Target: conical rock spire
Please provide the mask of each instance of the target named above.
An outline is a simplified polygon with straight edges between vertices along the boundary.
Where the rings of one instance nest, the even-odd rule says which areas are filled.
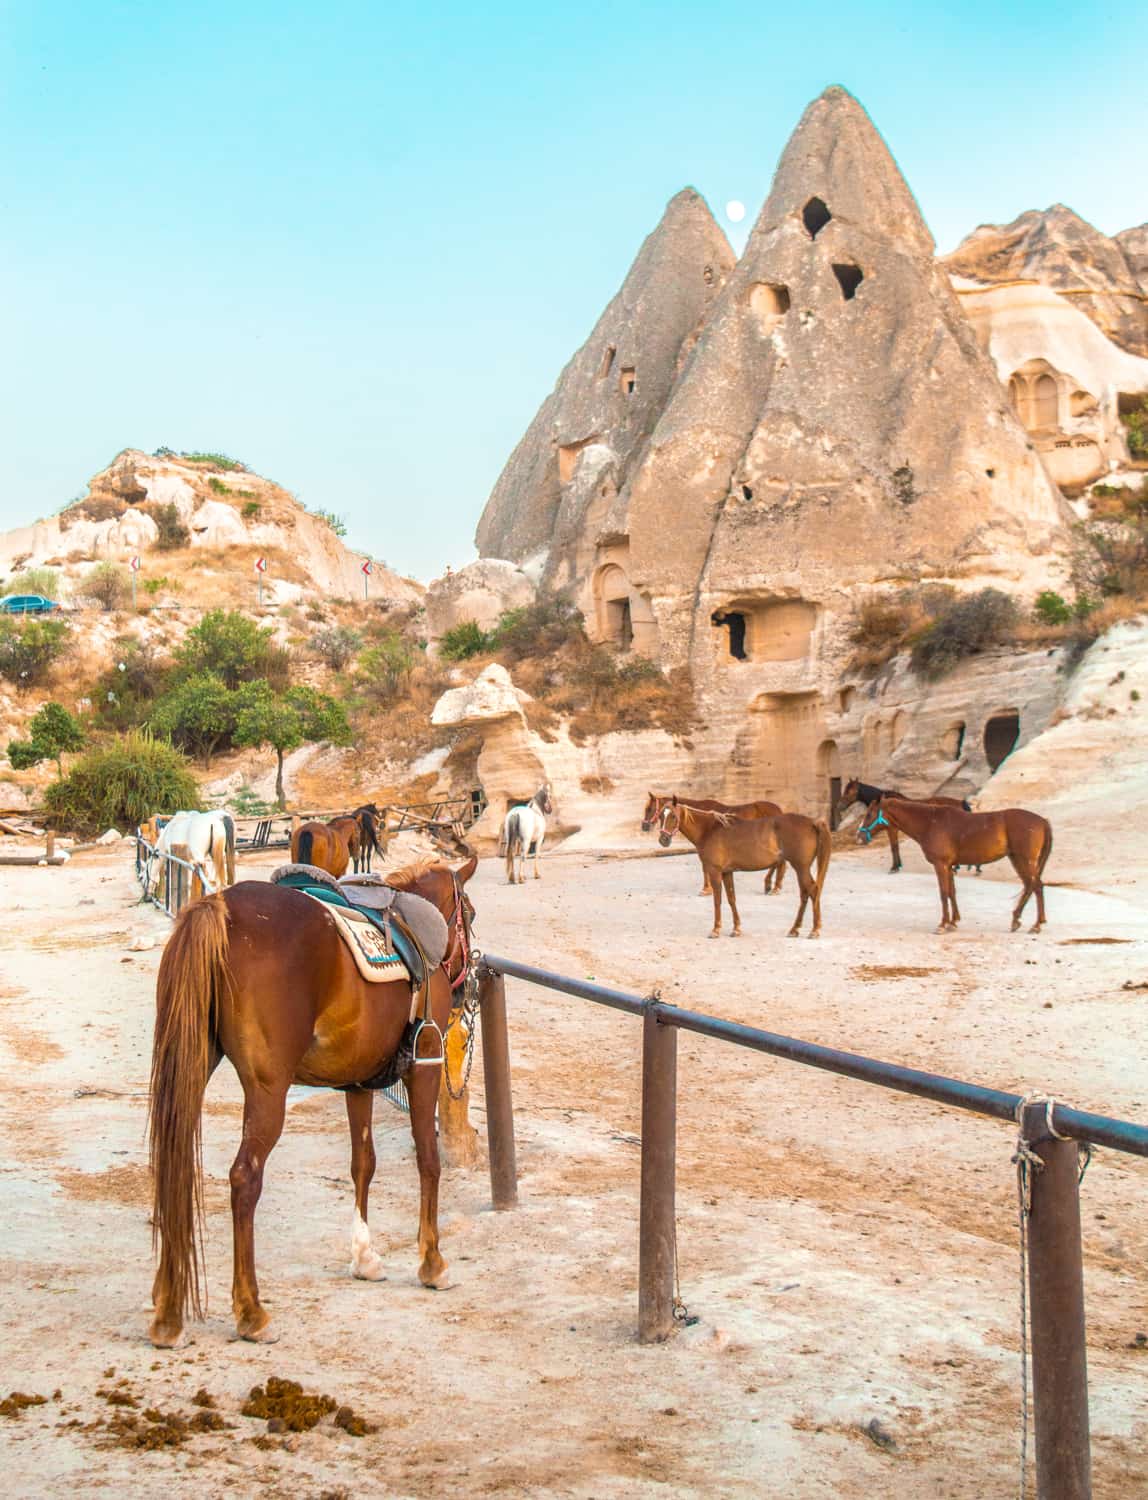
[[[643,244],[622,285],[583,346],[570,361],[504,468],[479,522],[476,540],[481,554],[522,561],[547,550],[553,568],[564,547],[575,544],[587,507],[608,508],[657,422],[684,359],[736,258],[700,194],[686,188],[670,201],[658,225]]]

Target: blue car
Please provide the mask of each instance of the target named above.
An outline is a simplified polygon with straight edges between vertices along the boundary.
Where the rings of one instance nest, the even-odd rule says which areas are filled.
[[[0,599],[0,612],[11,614],[46,614],[60,608],[59,604],[39,595],[23,594],[21,595],[9,595]]]

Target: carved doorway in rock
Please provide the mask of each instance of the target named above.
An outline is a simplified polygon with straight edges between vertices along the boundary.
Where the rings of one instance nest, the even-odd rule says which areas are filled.
[[[834,740],[824,740],[817,749],[817,771],[828,800],[827,818],[831,829],[836,829],[842,785],[838,747]]]
[[[995,772],[1016,746],[1020,730],[1019,712],[1013,708],[996,714],[987,721],[984,732],[984,751],[991,770]]]
[[[609,564],[599,572],[595,582],[595,588],[599,630],[602,640],[628,652],[633,640],[633,624],[631,610],[629,581],[623,569],[616,564]]]

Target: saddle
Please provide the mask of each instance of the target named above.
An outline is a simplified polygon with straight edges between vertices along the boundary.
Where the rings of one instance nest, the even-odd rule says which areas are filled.
[[[379,875],[354,876],[338,881],[323,869],[307,864],[289,864],[278,868],[270,875],[270,882],[297,891],[326,906],[362,977],[372,983],[410,982],[411,988],[411,1012],[397,1052],[376,1075],[350,1087],[375,1090],[391,1087],[414,1062],[432,1064],[442,1061],[442,1038],[436,1055],[424,1057],[417,1052],[418,1034],[428,1025],[437,1033],[430,1009],[430,978],[444,957],[449,939],[447,924],[431,901],[387,887]]]

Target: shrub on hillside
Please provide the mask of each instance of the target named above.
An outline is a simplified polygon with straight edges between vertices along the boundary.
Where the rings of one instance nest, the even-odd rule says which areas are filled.
[[[396,631],[388,629],[380,635],[376,643],[362,651],[359,657],[357,679],[367,697],[384,706],[393,702],[407,691],[412,673],[419,659],[417,648],[407,639]]]
[[[1055,626],[1066,624],[1073,618],[1073,607],[1057,592],[1052,590],[1042,590],[1034,600],[1033,615],[1037,622],[1044,625]]]
[[[57,602],[57,591],[60,587],[58,574],[49,567],[33,567],[16,572],[9,578],[2,592],[8,594],[37,594]]]
[[[1011,637],[1018,623],[1019,611],[1016,602],[1008,595],[994,588],[988,588],[955,599],[914,641],[910,657],[913,670],[927,679],[935,680],[951,670],[962,660],[994,644],[1002,643]]]
[[[71,634],[67,622],[50,619],[27,619],[20,621],[11,617],[0,617],[0,677],[12,682],[18,689],[24,690],[43,681],[52,667],[71,647]]]
[[[29,769],[48,759],[56,761],[57,775],[62,777],[62,754],[80,751],[85,741],[84,731],[78,720],[58,702],[47,702],[39,709],[30,722],[28,740],[10,741],[8,748],[8,757],[11,764],[17,770]]]
[[[69,774],[48,787],[44,801],[55,825],[84,833],[98,833],[111,826],[127,832],[155,813],[171,813],[183,809],[198,809],[201,805],[198,789],[184,756],[171,745],[138,731],[117,738],[114,742],[89,750],[76,761]]]
[[[582,616],[568,596],[562,593],[542,594],[530,605],[504,612],[488,637],[490,647],[508,655],[512,661],[529,657],[552,655],[568,645],[585,642],[585,634]]]
[[[347,527],[344,519],[331,511],[321,508],[314,508],[310,513],[320,520],[326,523],[336,536],[343,538],[347,533]]]
[[[1148,459],[1148,397],[1142,397],[1137,405],[1131,409],[1120,413],[1130,454],[1134,460]]]
[[[316,656],[334,671],[342,671],[362,646],[362,637],[357,631],[345,626],[330,626],[316,632],[311,638],[310,645]]]
[[[131,588],[130,576],[126,568],[111,561],[101,561],[84,576],[77,587],[78,598],[97,606],[105,612],[112,612],[124,606],[130,596]]]
[[[438,653],[443,659],[455,661],[467,659],[490,649],[491,643],[487,634],[474,620],[464,620],[444,633],[438,644]]]
[[[189,633],[175,655],[176,675],[186,677],[210,674],[220,678],[230,690],[245,682],[264,678],[274,687],[286,687],[290,680],[290,654],[273,641],[271,633],[240,612],[217,609],[207,613]]]
[[[95,715],[103,727],[124,730],[136,727],[145,721],[153,703],[164,690],[170,668],[160,657],[151,642],[129,635],[118,638],[114,644],[112,660],[89,690]]]
[[[165,551],[179,550],[190,545],[191,537],[190,529],[183,523],[178,507],[172,502],[152,506],[148,509],[157,527],[158,534],[155,544],[158,550]]]
[[[155,733],[169,738],[176,746],[200,759],[205,768],[209,768],[215,753],[231,746],[240,713],[253,702],[272,691],[264,680],[256,680],[232,689],[215,673],[201,673],[180,680],[155,702],[148,719],[148,727]]]
[[[245,464],[219,452],[209,452],[194,451],[183,452],[180,456],[184,461],[226,471],[236,471],[249,472]]]

